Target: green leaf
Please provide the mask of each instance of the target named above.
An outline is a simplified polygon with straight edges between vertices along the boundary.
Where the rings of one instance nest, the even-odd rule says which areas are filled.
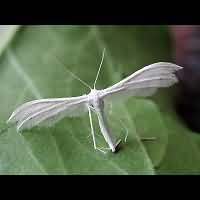
[[[163,117],[164,122],[168,132],[168,145],[162,160],[156,168],[156,172],[159,174],[194,174],[199,173],[200,169],[200,159],[199,155],[200,151],[200,136],[198,133],[194,133],[189,130],[177,116],[175,112],[172,108],[173,102],[170,100],[174,99],[172,98],[176,92],[176,90],[168,90],[164,94],[164,91],[155,96],[154,101],[158,104]]]
[[[168,136],[167,132],[168,132],[162,119],[162,117],[156,105],[151,101],[147,100],[143,100],[139,99],[141,100],[135,100],[131,101],[130,109],[132,117],[136,127],[136,130],[141,139],[143,138],[148,140],[144,140],[145,147],[152,160],[154,167],[158,166],[162,160],[165,154],[166,149],[168,142]],[[148,138],[150,138],[149,142]],[[134,106],[131,105],[134,104]],[[132,107],[132,112],[131,110]]]
[[[199,135],[197,135],[188,130],[186,127],[181,124],[173,113],[166,112],[165,115],[165,119],[166,125],[168,129],[168,136],[169,142],[167,150],[166,148],[166,153],[160,165],[157,170],[158,173],[165,174],[184,174],[199,173],[200,169],[200,159],[199,155],[200,151],[200,140]]]
[[[98,89],[110,86],[140,68],[151,63],[164,59],[169,61],[167,42],[160,43],[154,42],[159,40],[168,41],[167,33],[164,27],[143,26],[41,26],[25,26],[18,31],[0,60],[0,92],[1,104],[0,121],[5,122],[14,109],[23,103],[34,99],[73,96],[79,96],[90,91],[70,76],[65,67],[71,70],[90,85],[93,84],[100,61],[103,48],[106,48],[106,55],[104,65],[97,84]],[[126,128],[129,134],[127,143],[123,143],[119,152],[115,154],[109,153],[105,155],[93,149],[92,137],[88,137],[90,133],[89,120],[87,115],[80,118],[66,118],[50,128],[37,128],[18,134],[13,126],[0,135],[0,173],[21,173],[26,174],[30,173],[53,174],[148,174],[155,174],[155,167],[162,161],[167,143],[167,134],[162,117],[156,105],[148,100],[136,100],[132,98],[127,101],[129,102],[114,106],[106,111],[112,132],[116,139],[125,137]],[[98,146],[106,146],[100,134],[97,120],[94,114],[95,130]],[[157,141],[143,143],[139,137],[155,136]],[[57,61],[56,57],[66,65]],[[155,29],[161,31],[158,35]],[[151,115],[156,117],[152,120]]]

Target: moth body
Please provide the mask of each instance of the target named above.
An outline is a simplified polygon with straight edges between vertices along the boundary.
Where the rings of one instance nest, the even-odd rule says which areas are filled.
[[[101,99],[100,95],[101,91],[100,90],[92,89],[88,95],[88,103],[94,110],[99,111],[99,109],[103,108],[104,106],[103,99]]]

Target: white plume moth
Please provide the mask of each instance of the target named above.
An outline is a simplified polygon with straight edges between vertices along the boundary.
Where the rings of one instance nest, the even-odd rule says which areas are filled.
[[[91,93],[76,97],[43,99],[29,102],[24,104],[15,110],[10,117],[8,121],[12,123],[17,123],[17,132],[21,131],[25,129],[29,129],[35,126],[41,126],[47,123],[51,125],[65,117],[73,117],[88,113],[90,122],[92,136],[93,140],[94,148],[103,152],[104,152],[101,148],[97,148],[94,131],[92,119],[91,111],[94,111],[97,115],[101,132],[105,140],[109,147],[108,149],[115,153],[117,147],[121,141],[120,139],[117,143],[114,143],[110,130],[109,130],[104,110],[104,103],[114,100],[123,99],[128,96],[138,96],[145,97],[150,96],[154,94],[158,88],[164,87],[168,87],[178,82],[175,72],[183,68],[175,64],[164,62],[155,63],[145,67],[137,71],[131,75],[119,82],[110,87],[101,90],[97,90],[95,86],[98,79],[104,58],[105,50],[104,50],[100,66],[95,80],[93,89],[86,83],[70,71],[67,71],[72,74],[73,77],[77,79],[85,85],[90,88],[90,92]]]

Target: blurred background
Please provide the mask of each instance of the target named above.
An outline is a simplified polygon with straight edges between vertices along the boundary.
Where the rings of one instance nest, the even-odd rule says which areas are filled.
[[[200,113],[200,105],[199,107],[200,93],[199,87],[200,81],[200,72],[199,68],[200,56],[200,26],[193,26],[171,26],[170,28],[172,39],[171,41],[173,45],[173,49],[175,61],[179,65],[184,67],[184,69],[178,73],[179,81],[180,79],[179,89],[176,101],[176,109],[178,113],[183,120],[188,126],[192,130],[198,132],[200,131],[200,117],[199,119]]]
[[[200,92],[199,88],[200,82],[200,26],[180,25],[174,26],[166,25],[158,26],[154,25],[142,26],[70,26],[66,25],[58,26],[43,25],[33,26],[14,26],[0,25],[0,97],[1,101],[0,110],[0,173],[30,174],[75,174],[131,174],[200,173],[200,113]],[[91,133],[87,116],[80,118],[66,118],[54,126],[49,128],[34,129],[21,134],[16,133],[16,128],[7,128],[5,122],[15,108],[25,102],[42,98],[51,98],[67,96],[77,96],[88,93],[88,89],[72,78],[66,71],[66,67],[72,71],[90,85],[92,85],[101,59],[101,55],[104,48],[106,48],[106,58],[97,85],[98,89],[107,87],[117,82],[145,66],[159,61],[172,62],[184,67],[177,75],[179,82],[176,86],[158,91],[153,97],[146,99],[129,99],[126,103],[110,107],[107,114],[110,127],[115,137],[123,137],[126,128],[129,132],[129,139],[120,152],[115,156],[108,154],[105,158],[93,150],[91,138],[86,137]],[[105,146],[99,131],[98,122],[94,119],[95,129],[97,136],[97,141],[100,146]],[[156,141],[142,143],[139,137],[157,137]],[[123,121],[123,126],[119,121]]]

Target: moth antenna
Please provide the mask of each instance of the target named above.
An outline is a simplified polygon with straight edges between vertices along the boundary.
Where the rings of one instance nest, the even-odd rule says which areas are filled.
[[[91,90],[93,89],[84,81],[80,79],[82,78],[80,78],[67,68],[65,64],[59,59],[57,58],[59,57],[55,56],[57,61],[63,65],[68,73],[70,73],[72,77],[80,82],[84,85]]]
[[[98,79],[102,66],[104,60],[105,54],[105,47],[102,54],[101,62],[97,73],[96,78],[94,82],[94,89],[96,89],[96,83]]]

